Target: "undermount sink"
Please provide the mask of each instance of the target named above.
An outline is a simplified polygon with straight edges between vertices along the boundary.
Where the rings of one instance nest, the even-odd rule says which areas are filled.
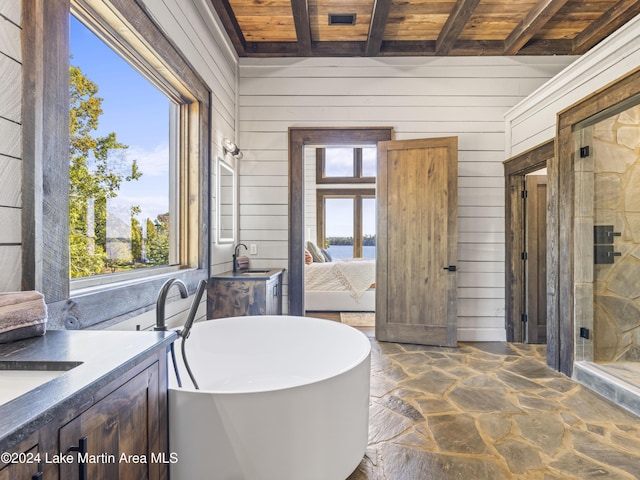
[[[252,270],[248,270],[241,273],[244,275],[252,275],[261,276],[269,272],[270,270],[268,269],[264,270],[250,269]]]
[[[2,360],[0,363],[0,405],[8,402],[62,375],[73,368],[80,365],[83,362],[55,361],[24,361]]]

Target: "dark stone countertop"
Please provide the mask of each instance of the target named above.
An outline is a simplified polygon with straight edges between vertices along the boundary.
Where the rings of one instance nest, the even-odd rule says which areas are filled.
[[[0,361],[57,362],[83,362],[50,381],[0,406],[0,451],[15,443],[74,406],[89,400],[92,394],[161,349],[165,351],[171,343],[177,339],[176,332],[101,331],[80,330],[76,331],[50,330],[43,336],[0,345]]]
[[[267,280],[283,272],[284,268],[265,268],[261,269],[257,268],[253,268],[253,269],[233,271],[229,271],[218,274],[212,275],[210,279],[233,280]]]

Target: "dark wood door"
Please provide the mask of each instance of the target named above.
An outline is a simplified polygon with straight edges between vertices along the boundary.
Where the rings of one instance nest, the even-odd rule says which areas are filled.
[[[547,179],[546,175],[527,175],[526,180],[526,189],[527,195],[525,205],[525,242],[527,255],[525,279],[527,320],[525,330],[527,343],[546,343],[547,305],[546,266],[546,231]]]
[[[60,452],[64,454],[80,450],[76,460],[87,459],[85,478],[93,480],[146,479],[156,479],[165,478],[166,467],[151,456],[159,453],[157,442],[159,423],[157,400],[158,396],[158,368],[155,364],[100,400],[59,430]],[[63,463],[60,467],[60,479],[79,479],[79,465]]]
[[[456,274],[457,244],[457,137],[442,138],[379,142],[378,147],[378,198],[376,300],[376,336],[379,340],[432,345],[457,346]]]
[[[43,460],[46,454],[39,452],[38,444],[29,448],[21,449],[8,449],[7,452],[19,455],[14,463],[4,465],[5,462],[0,462],[0,467],[4,466],[4,468],[0,468],[0,480],[29,480],[43,478],[38,459]]]

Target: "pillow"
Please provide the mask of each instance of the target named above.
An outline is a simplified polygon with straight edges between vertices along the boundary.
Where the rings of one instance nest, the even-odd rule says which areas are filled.
[[[325,259],[320,248],[314,243],[308,240],[307,244],[307,248],[311,254],[312,257],[314,262],[323,263],[325,262]]]
[[[321,249],[321,251],[324,257],[326,262],[332,262],[332,257],[330,253],[325,249]]]
[[[311,254],[306,248],[304,252],[305,254],[305,264],[308,265],[314,262]]]

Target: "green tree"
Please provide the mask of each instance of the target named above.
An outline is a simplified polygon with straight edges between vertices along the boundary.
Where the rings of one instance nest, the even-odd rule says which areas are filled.
[[[131,209],[131,251],[134,262],[141,263],[144,261],[143,256],[143,236],[142,227],[136,216],[142,211],[138,206],[133,206]]]
[[[146,250],[148,261],[153,264],[158,265],[167,265],[169,262],[169,213],[159,214],[154,222],[147,218],[147,229]]]
[[[70,226],[70,273],[72,277],[80,277],[100,273],[106,266],[106,201],[116,196],[122,182],[136,180],[142,175],[135,160],[129,165],[124,153],[128,147],[117,140],[115,131],[103,137],[95,136],[102,110],[102,98],[97,96],[98,86],[84,75],[79,67],[71,66],[69,91],[70,99],[69,111],[70,115],[70,208],[69,212]]]

